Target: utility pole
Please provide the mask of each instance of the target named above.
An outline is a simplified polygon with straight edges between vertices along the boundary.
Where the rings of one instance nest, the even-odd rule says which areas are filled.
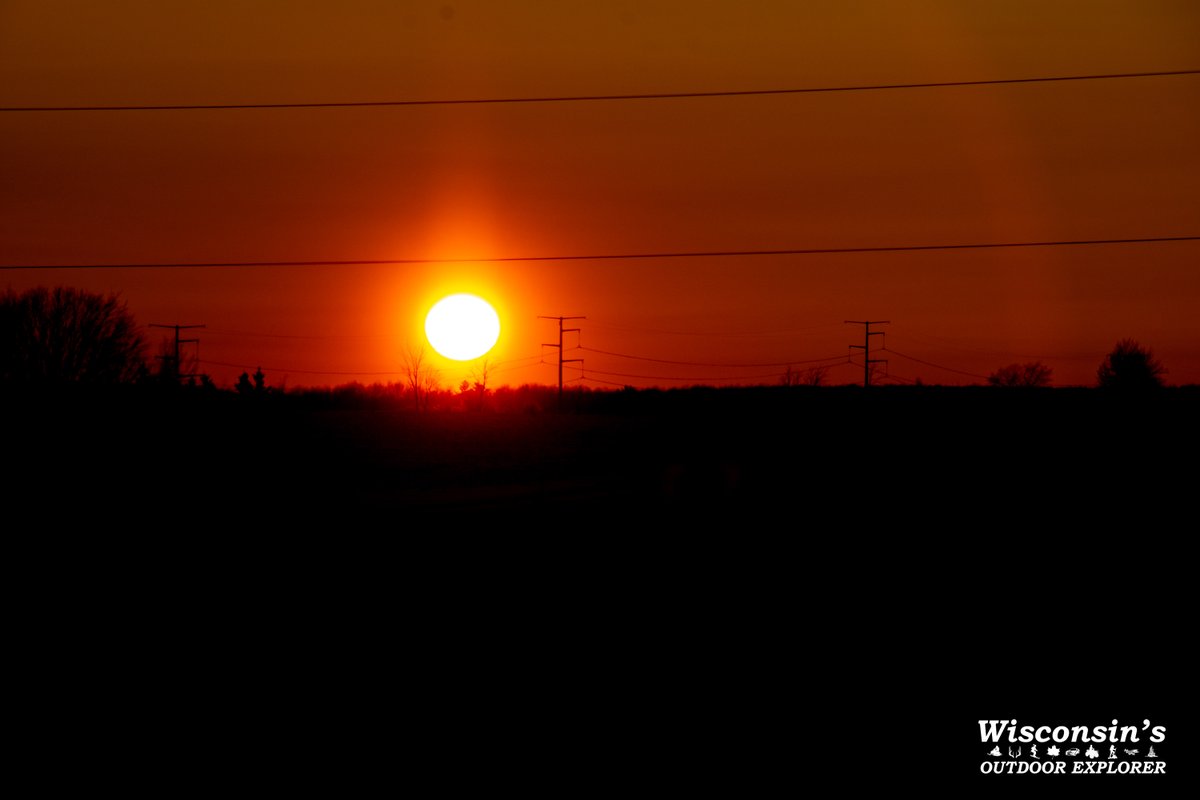
[[[174,330],[174,356],[158,356],[159,360],[172,360],[172,372],[177,380],[186,377],[195,377],[195,373],[190,373],[186,376],[180,373],[180,345],[187,343],[199,344],[199,338],[180,339],[180,330],[202,328],[207,327],[203,324],[179,325],[150,324],[149,327],[170,329]]]
[[[869,355],[870,349],[870,336],[883,335],[881,331],[871,332],[870,325],[877,325],[890,324],[890,320],[876,321],[855,321],[847,320],[844,324],[859,324],[864,325],[864,345],[850,345],[851,349],[864,349],[864,389],[869,388],[870,384],[870,370],[872,364],[881,363],[887,364],[887,359],[871,359]]]
[[[569,359],[563,359],[563,336],[565,332],[580,332],[580,328],[563,328],[564,320],[586,319],[586,316],[549,316],[539,315],[538,318],[554,320],[558,321],[559,334],[557,344],[543,342],[543,346],[557,347],[558,351],[558,403],[561,410],[563,399],[563,364],[574,362],[583,363],[583,358]]]

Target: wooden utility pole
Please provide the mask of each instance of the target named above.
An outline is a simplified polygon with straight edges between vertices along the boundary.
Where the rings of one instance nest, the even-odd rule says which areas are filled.
[[[179,325],[150,324],[149,327],[172,329],[174,333],[174,356],[158,356],[159,359],[172,361],[172,367],[171,371],[177,380],[187,377],[195,377],[195,373],[190,373],[186,376],[180,373],[181,358],[180,345],[187,343],[199,343],[199,338],[180,339],[180,331],[184,329],[191,329],[204,328],[205,324]]]
[[[563,359],[563,340],[565,332],[579,332],[581,328],[563,328],[564,320],[586,319],[586,316],[549,316],[539,315],[538,318],[554,320],[558,320],[558,344],[544,342],[543,346],[554,347],[558,348],[558,402],[561,409],[563,398],[563,364],[574,362],[583,363],[583,358]]]
[[[870,345],[870,336],[883,335],[882,331],[871,332],[870,325],[877,325],[890,324],[890,320],[876,321],[855,321],[847,320],[844,324],[859,324],[864,325],[865,332],[863,345],[850,345],[850,349],[864,349],[864,389],[869,388],[870,384],[870,373],[871,365],[877,363],[887,363],[887,359],[872,359],[869,357]]]

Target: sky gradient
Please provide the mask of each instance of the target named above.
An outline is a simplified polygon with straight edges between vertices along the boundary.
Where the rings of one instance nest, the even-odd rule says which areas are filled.
[[[397,380],[407,348],[422,344],[423,315],[440,296],[465,290],[490,299],[503,321],[492,383],[553,383],[555,327],[538,315],[578,315],[586,386],[775,383],[787,363],[829,357],[829,382],[861,380],[861,369],[837,363],[862,336],[846,319],[887,319],[888,370],[897,382],[970,383],[1008,363],[1040,359],[1053,368],[1055,385],[1092,385],[1102,355],[1127,336],[1153,348],[1174,383],[1200,383],[1200,242],[962,251],[508,263],[471,262],[493,257],[820,248],[1200,235],[1200,75],[1055,83],[719,98],[374,108],[0,113],[0,265],[378,259],[464,259],[456,263],[367,266],[3,271],[6,286],[66,285],[120,293],[141,323],[200,323],[202,368],[224,385],[261,364],[271,384],[310,385]],[[453,2],[0,2],[0,106],[337,102],[749,90],[1200,69],[1200,5],[1189,2]],[[456,386],[470,366],[441,362],[446,385]]]

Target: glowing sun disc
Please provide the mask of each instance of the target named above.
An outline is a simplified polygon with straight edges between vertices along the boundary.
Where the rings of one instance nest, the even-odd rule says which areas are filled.
[[[425,331],[430,344],[440,355],[453,360],[468,361],[486,354],[495,344],[499,338],[500,324],[497,312],[484,300],[471,294],[456,294],[445,297],[433,306],[426,316]]]

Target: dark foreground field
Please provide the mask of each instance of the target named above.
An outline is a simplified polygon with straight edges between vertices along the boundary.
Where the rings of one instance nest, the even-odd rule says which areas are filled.
[[[910,521],[927,528],[996,524],[1016,533],[1032,524],[1094,520],[1152,527],[1188,487],[1187,470],[1175,466],[1193,452],[1200,395],[1183,389],[1135,398],[1086,390],[1016,391],[986,389],[701,390],[583,395],[567,413],[415,412],[403,406],[325,406],[285,396],[260,398],[199,394],[10,398],[7,458],[20,497],[42,499],[50,512],[150,526],[165,518],[253,526],[299,521],[403,520],[416,513],[435,514],[441,525],[453,527],[460,515],[498,513],[530,525],[553,511],[554,520],[620,527],[638,523],[638,514],[718,514],[730,520],[781,516],[784,527],[802,527],[826,516],[854,525]]]
[[[228,770],[254,767],[265,781],[338,789],[433,774],[444,786],[517,788],[536,793],[701,787],[741,795],[816,785],[832,772],[847,791],[926,789],[958,796],[1030,794],[1026,780],[980,776],[979,718],[1051,724],[1151,720],[1169,725],[1172,773],[1189,768],[1179,701],[1191,681],[1183,654],[1192,637],[1190,600],[1197,395],[1182,389],[1135,398],[1081,390],[928,389],[704,391],[595,395],[566,413],[415,412],[404,407],[351,407],[229,395],[10,396],[5,400],[6,532],[10,544],[33,544],[40,555],[10,562],[32,588],[22,593],[18,625],[32,628],[20,660],[54,687],[42,696],[51,722],[69,714],[88,741],[106,740],[116,730],[171,731],[118,762],[108,758],[91,768],[163,769],[175,785],[228,786]],[[1113,777],[1083,788],[1151,796],[1169,786]],[[1080,795],[1082,783],[1043,776],[1039,789]]]

